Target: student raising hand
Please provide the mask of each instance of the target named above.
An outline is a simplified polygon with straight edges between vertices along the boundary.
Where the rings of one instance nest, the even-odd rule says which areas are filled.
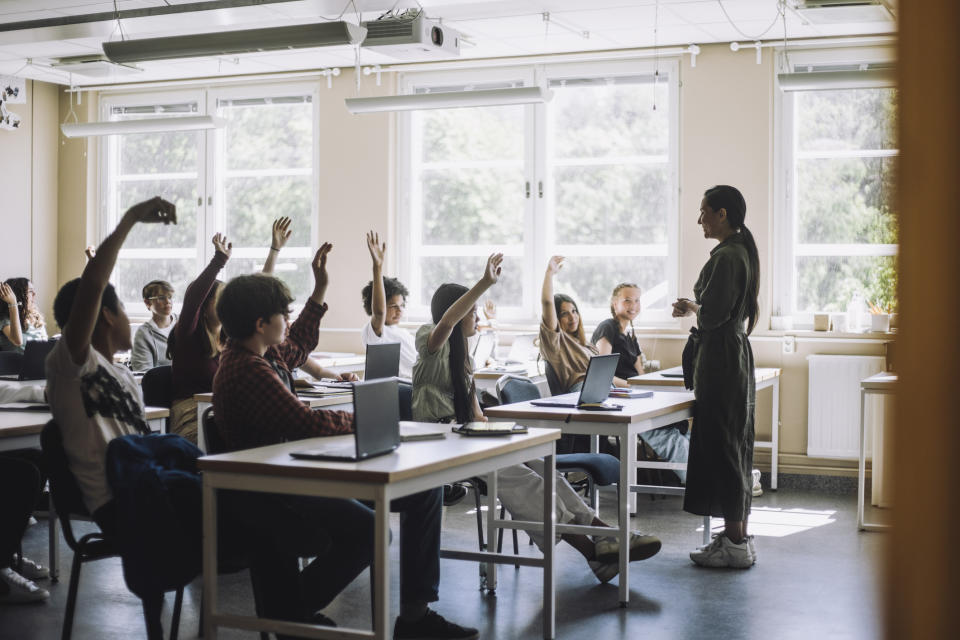
[[[383,265],[386,248],[386,244],[379,239],[379,234],[373,231],[367,231],[366,238],[367,246],[375,269],[382,269]]]
[[[217,253],[221,254],[228,258],[232,255],[232,243],[228,241],[226,236],[220,233],[216,233],[211,240]]]
[[[293,232],[290,228],[292,221],[289,217],[282,217],[275,219],[272,226],[271,243],[267,258],[261,272],[269,275],[273,273],[276,261],[280,251],[285,245]]]
[[[124,214],[131,217],[133,222],[150,223],[176,224],[177,220],[175,205],[155,195],[154,198],[134,205]]]
[[[311,264],[314,277],[315,285],[313,293],[309,298],[317,304],[322,305],[324,300],[325,292],[329,281],[329,277],[326,269],[328,255],[332,249],[332,244],[325,241],[317,251]]]
[[[487,261],[483,278],[483,281],[489,286],[497,283],[502,271],[503,253],[491,254]]]

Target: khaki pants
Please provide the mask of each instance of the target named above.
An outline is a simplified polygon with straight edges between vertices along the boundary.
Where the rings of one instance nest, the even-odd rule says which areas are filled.
[[[197,401],[191,397],[174,401],[171,407],[170,414],[170,431],[183,437],[197,445],[198,438]]]

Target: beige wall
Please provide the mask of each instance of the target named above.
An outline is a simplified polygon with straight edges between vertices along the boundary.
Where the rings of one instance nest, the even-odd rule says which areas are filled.
[[[758,366],[782,367],[780,457],[782,472],[856,473],[854,462],[810,459],[806,455],[807,355],[818,353],[884,355],[886,346],[878,341],[853,338],[839,342],[811,332],[793,332],[800,336],[795,353],[783,354],[780,334],[767,331],[772,293],[773,163],[773,58],[768,50],[759,66],[752,54],[734,53],[725,45],[704,46],[693,69],[686,58],[681,62],[680,117],[680,291],[689,294],[713,243],[704,239],[696,222],[702,191],[713,184],[727,183],[740,187],[748,203],[747,224],[757,240],[761,262],[761,318],[752,341]],[[320,348],[333,351],[360,351],[359,328],[367,321],[360,304],[359,291],[371,276],[363,233],[372,228],[388,235],[388,247],[395,249],[398,223],[394,207],[396,151],[396,116],[388,114],[349,115],[342,100],[356,94],[353,71],[346,68],[330,89],[321,88],[319,101],[321,149],[319,159],[320,239],[332,241],[335,248],[331,258],[330,310],[323,324]],[[82,247],[95,237],[95,180],[88,168],[96,165],[86,155],[86,141],[70,141],[60,149],[59,279],[75,276],[83,266]],[[649,356],[668,366],[678,365],[689,320],[682,330],[641,332],[641,345]],[[767,390],[757,397],[757,436],[768,437],[771,431],[770,394]],[[386,73],[379,88],[371,77],[363,77],[361,95],[382,95],[395,93],[395,75]],[[397,272],[397,252],[388,250],[388,274]],[[94,96],[85,95],[82,119],[95,104]],[[770,458],[766,451],[757,451],[757,462],[763,469]],[[69,106],[61,97],[61,120]]]
[[[27,104],[9,105],[9,110],[20,116],[21,124],[18,130],[0,132],[0,192],[3,198],[3,249],[0,253],[0,278],[27,276],[32,280],[38,295],[38,303],[47,320],[50,333],[56,332],[52,317],[52,301],[57,289],[56,275],[57,263],[57,210],[59,122],[57,86],[37,81],[26,81]]]

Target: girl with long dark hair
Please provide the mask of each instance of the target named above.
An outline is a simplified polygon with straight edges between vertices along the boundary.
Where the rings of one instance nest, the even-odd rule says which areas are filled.
[[[679,298],[673,305],[674,318],[696,314],[698,327],[692,334],[687,351],[691,352],[692,382],[696,403],[690,447],[684,509],[698,515],[724,517],[725,529],[711,543],[691,553],[691,559],[700,566],[746,568],[757,562],[753,538],[747,534],[747,522],[751,506],[755,403],[754,358],[748,337],[756,325],[758,313],[759,259],[756,244],[745,223],[746,203],[740,191],[729,185],[718,185],[707,190],[702,199],[698,221],[706,238],[718,240],[694,287],[694,300]],[[685,352],[685,369],[689,363]]]
[[[6,280],[0,294],[0,299],[7,303],[4,307],[6,313],[0,312],[0,351],[23,351],[27,341],[47,340],[44,318],[35,301],[36,294],[31,281],[23,276]]]

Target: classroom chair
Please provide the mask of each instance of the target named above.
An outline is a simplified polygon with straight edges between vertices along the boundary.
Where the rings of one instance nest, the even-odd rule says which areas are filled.
[[[16,351],[0,351],[0,375],[6,375],[19,374],[21,370],[23,357],[22,352]]]
[[[152,368],[145,372],[141,382],[144,404],[148,406],[154,406],[170,408],[172,404],[172,396],[173,392],[172,381],[172,365],[164,365]]]
[[[60,430],[56,422],[51,419],[41,432],[41,446],[48,470],[52,502],[68,545],[74,553],[61,640],[68,640],[71,636],[81,568],[83,563],[120,556],[117,546],[100,531],[89,533],[77,540],[72,530],[72,518],[90,520],[90,515],[85,506],[76,480],[69,468]],[[148,640],[162,640],[163,633],[160,615],[164,595],[160,593],[154,597],[142,600]],[[183,586],[176,591],[171,627],[170,640],[177,639],[183,595]]]

